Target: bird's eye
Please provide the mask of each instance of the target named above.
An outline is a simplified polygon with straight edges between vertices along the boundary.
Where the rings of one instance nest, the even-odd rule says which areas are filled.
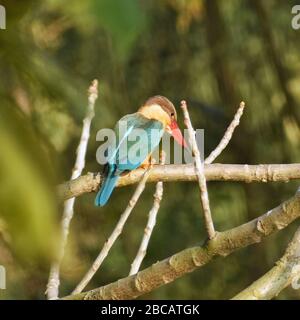
[[[174,113],[171,113],[171,117],[173,118],[174,117]]]

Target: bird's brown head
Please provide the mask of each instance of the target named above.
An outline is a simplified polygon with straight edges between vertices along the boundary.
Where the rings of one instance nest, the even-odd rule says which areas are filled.
[[[175,108],[173,104],[170,100],[163,96],[158,95],[149,98],[138,111],[143,114],[146,118],[157,120],[163,123],[166,131],[171,134],[178,143],[183,146],[187,148],[187,145],[178,126],[177,121],[177,113]]]
[[[163,96],[158,95],[156,96],[151,97],[145,102],[144,106],[150,106],[157,105],[159,106],[169,115],[170,119],[175,119],[177,122],[177,113],[175,108],[173,104],[170,100]]]

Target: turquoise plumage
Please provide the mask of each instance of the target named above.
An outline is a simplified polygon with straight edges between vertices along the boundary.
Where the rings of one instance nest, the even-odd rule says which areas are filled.
[[[115,127],[116,141],[115,146],[110,146],[108,149],[108,160],[104,170],[106,177],[95,199],[95,206],[104,206],[109,199],[115,187],[119,177],[124,172],[134,170],[142,164],[149,154],[151,154],[158,145],[164,132],[163,124],[160,121],[144,117],[141,113],[138,112],[133,114],[127,115],[120,119]],[[124,126],[125,122],[127,130],[123,133],[119,132],[120,124]],[[140,151],[134,154],[135,149]],[[139,140],[136,142],[138,134]],[[143,129],[137,131],[136,129]]]

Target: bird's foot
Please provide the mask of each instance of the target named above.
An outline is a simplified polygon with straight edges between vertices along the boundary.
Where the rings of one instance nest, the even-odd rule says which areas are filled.
[[[156,164],[156,160],[153,158],[150,159],[142,163],[140,167],[145,170],[152,169],[155,164]]]

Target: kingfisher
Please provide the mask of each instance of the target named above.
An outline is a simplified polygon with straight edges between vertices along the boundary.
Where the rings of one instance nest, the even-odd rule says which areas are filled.
[[[107,157],[107,161],[104,167],[104,181],[95,199],[95,206],[104,206],[109,199],[115,187],[119,177],[123,174],[141,167],[146,167],[150,165],[151,154],[159,144],[164,132],[167,132],[173,136],[174,140],[182,146],[186,148],[187,144],[177,124],[177,115],[176,110],[172,102],[164,96],[157,95],[149,98],[138,110],[136,113],[126,115],[119,120],[116,125],[114,130],[116,137],[115,143],[109,146],[106,153]],[[121,125],[126,129],[120,130]],[[139,140],[135,139],[138,135]]]

